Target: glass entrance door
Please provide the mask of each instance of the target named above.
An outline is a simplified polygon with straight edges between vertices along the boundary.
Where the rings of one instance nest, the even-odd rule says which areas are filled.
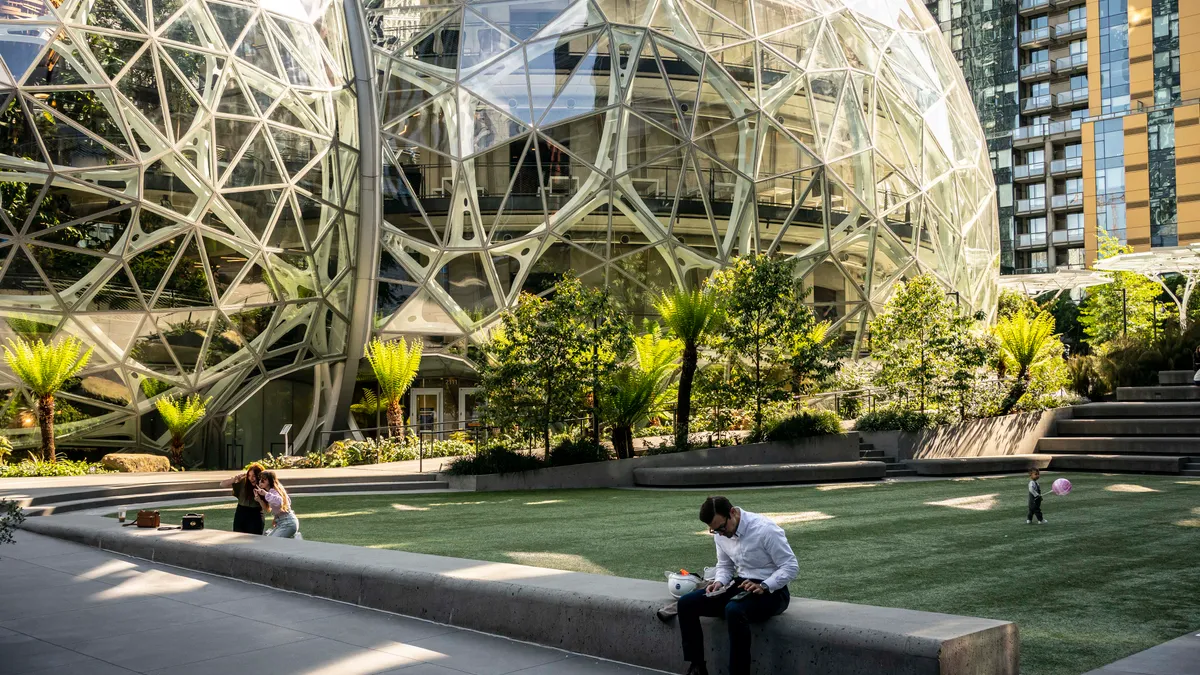
[[[479,414],[482,403],[482,389],[479,387],[461,387],[459,390],[459,420],[461,428],[470,428],[478,425]]]
[[[411,394],[412,423],[417,427],[418,431],[427,432],[436,431],[442,417],[442,390],[438,388],[413,388]]]

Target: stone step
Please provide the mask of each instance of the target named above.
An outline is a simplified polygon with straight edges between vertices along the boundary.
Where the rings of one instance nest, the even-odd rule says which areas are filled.
[[[202,490],[182,490],[167,492],[152,492],[104,496],[80,499],[78,494],[72,495],[70,501],[35,504],[30,501],[25,510],[27,515],[47,515],[126,505],[177,502],[228,496],[232,500],[232,494],[228,488]],[[376,492],[381,493],[423,491],[440,491],[449,489],[448,482],[438,480],[407,481],[388,481],[369,483],[361,482],[287,486],[289,494],[294,495],[358,492]]]
[[[859,445],[859,449],[863,451],[870,451],[875,449],[874,444],[860,441]]]
[[[879,450],[870,450],[866,451],[860,451],[860,457],[865,458],[881,458],[885,457],[884,452]]]
[[[1058,436],[1187,436],[1200,438],[1200,418],[1124,418],[1120,419],[1063,419],[1056,422],[1055,431]]]
[[[1066,471],[1088,471],[1181,474],[1183,457],[1171,456],[1104,454],[1054,454],[1048,469]]]
[[[873,479],[884,478],[886,468],[882,462],[868,461],[842,462],[705,466],[648,467],[634,469],[635,485],[650,487],[708,487],[742,485],[759,485]]]
[[[1200,468],[1184,468],[1180,473],[1181,475],[1190,476],[1200,476]]]
[[[1200,401],[1200,387],[1170,386],[1144,386],[1140,387],[1118,387],[1116,397],[1118,402],[1171,401]]]
[[[1101,419],[1132,418],[1136,419],[1169,417],[1182,418],[1200,418],[1200,402],[1172,401],[1162,402],[1107,402],[1076,405],[1071,408],[1072,419]]]
[[[1160,386],[1168,386],[1193,385],[1195,372],[1196,371],[1190,370],[1180,370],[1158,371],[1158,380]]]
[[[889,478],[913,476],[917,475],[917,471],[910,469],[901,469],[898,468],[894,469],[888,469],[886,473],[885,477]]]
[[[1200,438],[1187,437],[1046,437],[1038,440],[1037,453],[1065,453],[1137,455],[1170,455],[1181,456],[1194,455],[1200,448]]]

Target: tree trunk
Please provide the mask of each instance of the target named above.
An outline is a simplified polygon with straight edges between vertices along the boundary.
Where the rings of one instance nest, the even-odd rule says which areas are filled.
[[[53,395],[48,395],[40,398],[37,403],[37,413],[42,443],[41,447],[44,460],[54,464],[56,460],[56,448],[53,425],[55,403]]]
[[[632,427],[627,425],[613,426],[612,434],[614,449],[619,459],[625,459],[633,456],[633,440]]]
[[[403,412],[399,399],[387,402],[387,417],[390,433],[394,436],[401,436],[404,424]]]
[[[170,448],[170,460],[172,464],[177,467],[182,468],[183,464],[183,452],[184,446],[182,437],[173,435]]]
[[[1028,391],[1029,377],[1028,367],[1022,367],[1018,373],[1017,378],[1006,397],[1002,403],[1000,411],[1000,415],[1008,415],[1020,399]]]
[[[682,358],[677,397],[677,405],[675,419],[675,448],[680,451],[685,450],[689,445],[691,397],[693,382],[698,360],[698,349],[695,343],[689,341],[685,346]]]

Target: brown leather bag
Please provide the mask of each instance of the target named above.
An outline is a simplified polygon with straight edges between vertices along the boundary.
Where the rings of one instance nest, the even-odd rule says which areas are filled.
[[[158,528],[161,524],[159,511],[155,510],[140,510],[137,515],[136,524],[137,528]]]

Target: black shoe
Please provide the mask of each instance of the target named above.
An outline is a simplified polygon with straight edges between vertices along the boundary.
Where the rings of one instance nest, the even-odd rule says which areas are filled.
[[[704,662],[692,662],[684,675],[708,675],[708,671]]]

